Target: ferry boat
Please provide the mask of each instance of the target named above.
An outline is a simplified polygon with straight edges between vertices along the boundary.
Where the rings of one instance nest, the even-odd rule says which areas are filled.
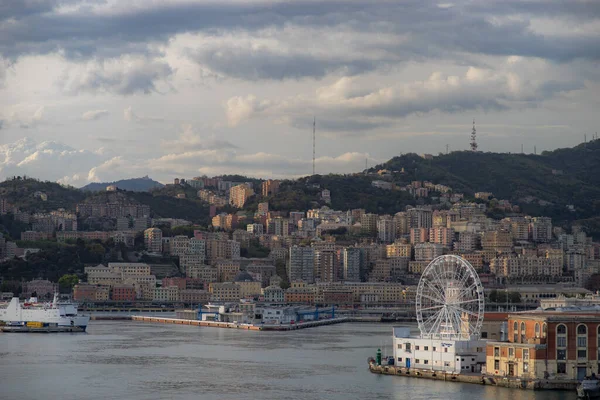
[[[20,327],[37,329],[46,327],[51,328],[71,327],[84,332],[90,319],[90,316],[80,315],[75,304],[69,303],[59,303],[56,293],[52,302],[39,303],[35,297],[33,297],[23,303],[20,302],[18,297],[13,297],[7,307],[0,310],[0,320],[8,327]]]

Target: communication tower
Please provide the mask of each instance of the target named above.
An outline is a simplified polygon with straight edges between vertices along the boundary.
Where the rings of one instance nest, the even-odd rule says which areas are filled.
[[[470,143],[471,151],[476,152],[478,148],[478,146],[476,140],[476,133],[475,122],[473,119],[473,126],[471,134],[471,141]]]
[[[313,122],[313,148],[312,167],[312,175],[315,175],[315,158],[316,150],[315,152],[316,140],[316,117],[314,117]]]

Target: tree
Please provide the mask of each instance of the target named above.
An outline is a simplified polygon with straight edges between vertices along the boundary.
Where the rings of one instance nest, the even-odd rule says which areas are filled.
[[[63,293],[70,293],[75,285],[79,283],[79,279],[77,275],[71,274],[66,274],[61,277],[58,282],[59,284],[59,290]]]

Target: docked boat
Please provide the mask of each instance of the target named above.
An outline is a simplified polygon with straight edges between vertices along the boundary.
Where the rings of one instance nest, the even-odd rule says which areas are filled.
[[[52,302],[38,302],[36,298],[31,298],[22,304],[16,296],[12,299],[6,308],[0,310],[0,321],[4,322],[5,327],[22,327],[21,331],[47,331],[51,332],[68,331],[84,331],[87,327],[90,317],[88,316],[79,314],[76,305],[71,303],[59,303],[57,294]],[[71,330],[64,328],[72,328]],[[11,331],[19,331],[14,329]]]
[[[600,399],[600,380],[594,375],[591,377],[586,377],[577,387],[577,397],[580,399],[592,400],[593,399]]]

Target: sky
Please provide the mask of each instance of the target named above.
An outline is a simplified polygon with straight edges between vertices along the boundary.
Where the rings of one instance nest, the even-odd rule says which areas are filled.
[[[292,1],[240,0],[0,0],[0,179],[20,174],[75,186],[147,175],[164,183],[178,177],[237,173],[255,177],[294,178],[312,173],[312,124],[316,118],[316,170],[317,174],[357,172],[407,152],[435,154],[468,149],[473,119],[481,152],[538,152],[576,145],[596,134],[600,102],[600,0],[480,0],[445,2],[421,0],[296,0]]]

